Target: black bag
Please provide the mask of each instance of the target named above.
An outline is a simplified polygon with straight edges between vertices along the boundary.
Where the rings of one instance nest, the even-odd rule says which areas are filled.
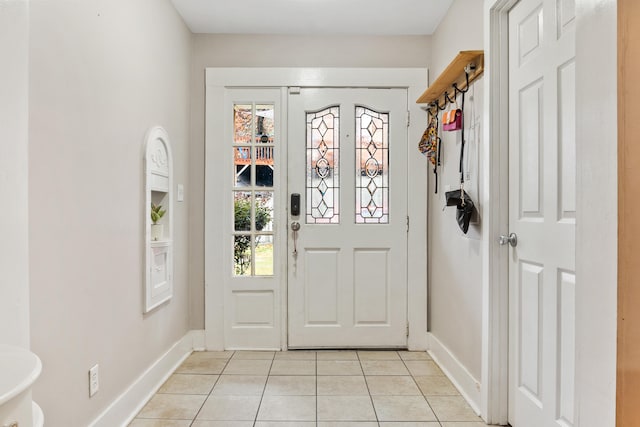
[[[446,206],[456,206],[456,220],[461,230],[462,230],[465,235],[468,231],[471,218],[475,209],[474,203],[470,198],[467,193],[462,190],[453,190],[445,193],[446,201]]]

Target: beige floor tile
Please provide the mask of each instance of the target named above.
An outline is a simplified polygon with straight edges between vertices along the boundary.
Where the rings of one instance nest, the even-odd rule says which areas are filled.
[[[400,360],[396,361],[361,361],[363,371],[365,375],[409,375],[404,363]]]
[[[317,376],[317,392],[318,396],[368,396],[369,394],[365,380],[363,376]]]
[[[359,358],[361,361],[370,360],[400,360],[399,354],[395,351],[358,351],[357,353]]]
[[[378,424],[382,427],[440,427],[440,422],[381,422]]]
[[[264,392],[265,396],[289,395],[298,396],[314,396],[316,393],[316,376],[270,376],[267,382],[266,388]]]
[[[138,415],[138,418],[171,419],[176,420],[191,420],[195,417],[206,398],[204,395],[190,395],[168,394],[156,394],[145,406]]]
[[[407,367],[413,376],[420,376],[439,375],[443,376],[444,374],[435,362],[427,360],[422,360],[418,361],[404,361]]]
[[[255,423],[255,427],[316,427],[316,422],[306,422],[296,421],[292,422],[282,421],[259,421]]]
[[[458,391],[446,376],[435,376],[415,376],[414,378],[420,389],[425,396],[452,395],[459,395]]]
[[[177,394],[204,394],[206,395],[210,393],[219,376],[217,375],[206,375],[184,374],[174,374],[165,382],[159,390],[158,393],[162,394],[166,393]]]
[[[401,358],[406,361],[419,360],[431,360],[431,358],[427,352],[421,351],[398,351],[398,353]]]
[[[262,396],[267,378],[267,376],[235,375],[221,375],[211,394],[214,395],[221,395]]]
[[[273,360],[275,352],[271,351],[236,351],[232,359],[237,360]]]
[[[481,421],[480,419],[467,403],[463,397],[459,396],[430,396],[427,399],[433,410],[441,422],[446,421]]]
[[[176,371],[176,373],[207,374],[220,374],[227,363],[227,359],[222,358],[221,359],[217,353],[207,352],[195,352],[185,360]]]
[[[408,395],[419,396],[422,394],[411,376],[387,376],[382,375],[378,376],[367,376],[366,379],[369,391],[372,396],[377,395],[385,395],[389,396],[398,395]]]
[[[319,360],[317,363],[317,375],[362,375],[363,373],[361,367],[360,362],[356,361],[332,360]]]
[[[380,421],[437,421],[435,416],[424,397],[420,396],[372,396],[377,416]]]
[[[192,427],[253,427],[253,421],[212,421],[208,420],[202,421],[195,420],[191,426]]]
[[[129,425],[129,427],[189,427],[191,424],[191,420],[173,420],[151,419],[134,419]]]
[[[271,360],[239,360],[231,359],[222,373],[226,374],[233,375],[268,375],[272,362]]]
[[[286,351],[276,352],[275,356],[275,360],[316,360],[316,352],[314,351],[295,350]]]
[[[442,422],[441,425],[443,427],[487,427],[488,425],[483,422]]]
[[[197,417],[197,420],[232,421],[254,421],[261,400],[260,396],[210,396],[205,402]]]
[[[376,416],[371,401],[370,397],[366,396],[317,396],[318,421],[376,421]]]
[[[349,360],[353,361],[358,360],[357,351],[332,351],[326,350],[328,351],[317,351],[317,360]]]
[[[316,417],[316,400],[315,396],[264,396],[260,405],[260,409],[258,415],[257,420],[264,421],[315,421]]]
[[[316,364],[315,360],[274,360],[270,371],[270,375],[316,375]]]
[[[345,422],[318,422],[317,427],[378,427],[378,422],[351,422],[347,421]]]

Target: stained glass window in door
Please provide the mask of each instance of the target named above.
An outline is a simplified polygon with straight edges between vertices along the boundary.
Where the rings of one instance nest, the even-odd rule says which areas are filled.
[[[385,224],[389,222],[389,113],[379,112],[357,105],[355,110],[356,130],[355,146],[356,156],[356,194],[355,223],[370,223]]]
[[[340,213],[339,198],[340,194],[339,163],[340,138],[339,115],[339,106],[332,106],[316,112],[307,112],[306,118],[306,224],[323,224],[340,223]]]

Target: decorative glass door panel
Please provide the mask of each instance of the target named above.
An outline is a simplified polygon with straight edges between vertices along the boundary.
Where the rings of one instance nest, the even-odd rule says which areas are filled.
[[[389,132],[389,113],[382,113],[360,106],[356,106],[355,111],[356,147],[356,193],[355,222],[360,223],[378,223],[385,224],[389,222],[389,142],[388,138]]]
[[[307,224],[334,223],[340,223],[340,167],[339,163],[340,139],[339,107],[330,107],[320,111],[306,113],[306,162],[307,166],[306,179],[306,189],[307,211],[306,220]]]
[[[276,165],[274,159],[275,141],[274,104],[241,103],[233,106],[233,144],[234,166],[233,195],[234,223],[232,240],[233,248],[233,272],[235,276],[270,276],[274,274],[274,232],[273,228],[274,216],[274,169]]]

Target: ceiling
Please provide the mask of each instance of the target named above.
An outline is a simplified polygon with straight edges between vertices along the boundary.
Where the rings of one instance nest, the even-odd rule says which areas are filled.
[[[172,0],[174,5],[193,33],[243,34],[337,35],[431,35],[454,0]]]

